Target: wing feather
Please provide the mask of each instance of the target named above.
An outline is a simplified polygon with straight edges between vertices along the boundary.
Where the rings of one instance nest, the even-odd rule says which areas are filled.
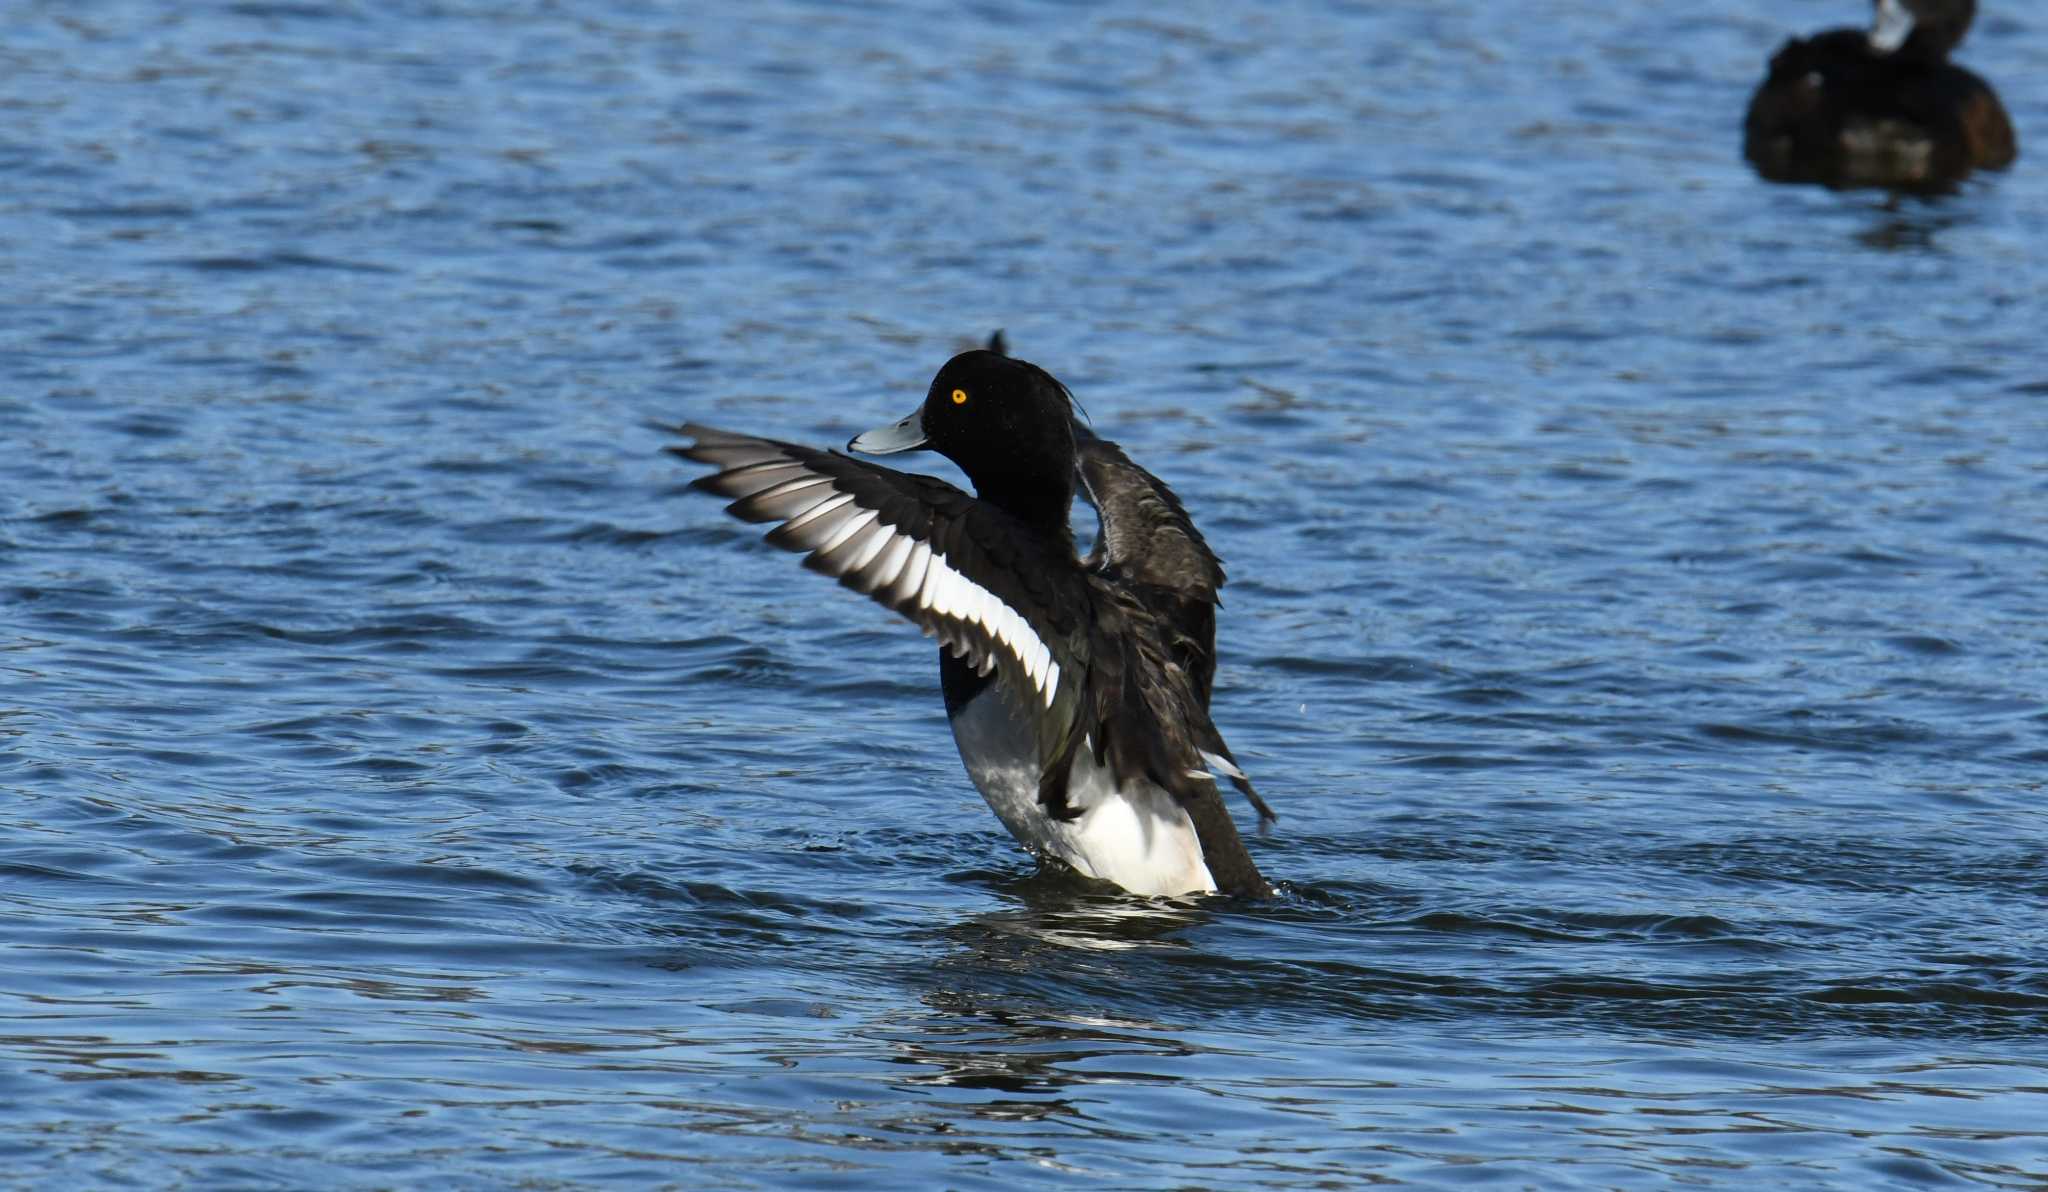
[[[685,423],[679,430],[695,440],[670,452],[717,468],[691,485],[732,499],[727,510],[744,520],[776,523],[766,537],[771,544],[803,555],[805,564],[907,617],[977,673],[999,672],[1002,686],[1046,711],[1040,735],[1040,800],[1054,817],[1071,818],[1065,782],[1076,750],[1087,747],[1123,781],[1144,778],[1173,793],[1190,814],[1218,885],[1239,892],[1268,892],[1222,805],[1215,774],[1223,774],[1271,818],[1206,713],[1214,667],[1214,613],[1223,570],[1169,489],[1108,442],[1082,432],[1080,466],[1087,494],[1104,521],[1090,569],[1084,571],[997,509],[937,479],[902,473],[835,453]]]
[[[999,671],[1005,680],[1047,708],[1071,708],[1078,676],[1062,674],[1054,644],[1072,652],[1086,641],[1071,611],[1084,606],[1090,595],[1068,557],[1064,572],[1074,578],[1066,591],[1058,590],[1061,568],[1031,554],[1033,536],[1009,532],[1008,515],[937,479],[898,472],[836,453],[686,423],[680,430],[695,442],[669,449],[673,454],[718,468],[691,485],[732,499],[727,511],[746,521],[779,523],[766,535],[770,544],[805,555],[804,564],[904,615],[982,674]]]
[[[1088,565],[1112,583],[1115,590],[1143,610],[1134,620],[1159,630],[1161,663],[1179,669],[1199,706],[1200,716],[1170,708],[1154,712],[1192,726],[1202,780],[1212,783],[1219,772],[1249,800],[1263,821],[1276,817],[1239,767],[1208,715],[1216,665],[1215,617],[1226,572],[1179,500],[1163,481],[1131,460],[1119,446],[1077,425],[1078,468],[1086,497],[1097,511],[1101,527]],[[1192,776],[1198,768],[1190,764],[1185,771]]]
[[[1186,671],[1204,709],[1209,705],[1215,667],[1215,612],[1225,577],[1223,568],[1175,494],[1163,481],[1129,459],[1119,446],[1077,425],[1078,468],[1084,495],[1098,513],[1100,528],[1088,562],[1092,569],[1124,585],[1173,637],[1171,653]]]

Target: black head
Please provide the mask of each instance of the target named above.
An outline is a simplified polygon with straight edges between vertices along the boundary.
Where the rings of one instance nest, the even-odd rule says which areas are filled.
[[[1880,51],[1914,58],[1931,59],[1945,58],[1963,39],[1974,19],[1976,8],[1975,0],[1872,0],[1876,14],[1870,37],[1873,47]]]
[[[897,424],[858,436],[848,444],[852,450],[878,454],[926,447],[948,457],[966,473],[980,497],[1032,522],[1065,528],[1074,495],[1076,454],[1072,398],[1065,386],[1037,365],[979,348],[955,356],[938,371],[919,410]]]

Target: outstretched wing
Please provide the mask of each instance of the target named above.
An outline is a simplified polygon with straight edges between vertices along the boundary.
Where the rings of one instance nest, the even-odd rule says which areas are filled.
[[[1097,511],[1101,527],[1089,564],[1114,568],[1131,581],[1158,588],[1179,598],[1213,606],[1219,603],[1218,592],[1226,580],[1223,568],[1175,494],[1163,481],[1132,461],[1116,443],[1101,438],[1077,422],[1076,433],[1079,472],[1087,498]]]
[[[1061,657],[1073,658],[1083,628],[1072,620],[1088,600],[1070,557],[1055,566],[1035,537],[1015,532],[1007,514],[938,479],[894,471],[843,454],[686,423],[678,429],[696,441],[667,449],[673,454],[718,468],[691,485],[733,499],[727,511],[749,522],[780,522],[766,537],[771,544],[805,554],[804,564],[901,613],[981,673],[998,672],[1005,684],[1050,709],[1071,711],[1081,676],[1064,672]]]
[[[1187,670],[1204,707],[1209,703],[1215,667],[1215,613],[1224,570],[1177,498],[1164,482],[1130,460],[1118,445],[1098,437],[1076,423],[1078,468],[1087,500],[1097,509],[1100,528],[1088,561],[1092,569],[1125,581],[1176,638],[1175,656]]]
[[[1276,817],[1251,784],[1207,715],[1216,664],[1215,615],[1225,577],[1223,568],[1173,491],[1161,480],[1131,460],[1120,447],[1076,423],[1078,468],[1086,497],[1097,511],[1101,527],[1087,563],[1094,572],[1118,580],[1117,589],[1151,615],[1143,620],[1158,627],[1163,643],[1164,661],[1181,671],[1199,707],[1199,715],[1185,714],[1206,771],[1228,778],[1266,821]]]

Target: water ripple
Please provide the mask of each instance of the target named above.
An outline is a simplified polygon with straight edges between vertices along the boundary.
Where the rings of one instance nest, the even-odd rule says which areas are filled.
[[[1764,186],[1727,133],[1786,20],[1661,3],[1517,23],[1467,3],[1261,9],[1229,27],[1125,6],[388,7],[262,2],[163,11],[124,0],[17,20],[0,52],[10,290],[0,348],[0,948],[0,1167],[70,1186],[603,1185],[1209,1186],[2046,1186],[2044,732],[2041,242],[2048,187],[2028,164],[1934,202]],[[1034,869],[966,785],[942,718],[933,645],[724,518],[660,449],[686,417],[829,446],[914,405],[938,359],[996,328],[1072,384],[1096,426],[1170,481],[1228,562],[1216,718],[1283,819],[1247,839],[1281,898],[1139,902]],[[1963,52],[2033,128],[2048,45],[2020,6],[1991,4]]]

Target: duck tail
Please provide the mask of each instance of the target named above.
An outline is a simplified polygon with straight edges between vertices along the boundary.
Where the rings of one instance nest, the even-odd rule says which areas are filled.
[[[1202,754],[1211,771],[1226,777],[1254,808],[1263,826],[1275,822],[1278,816],[1257,792],[1214,726],[1212,722],[1205,727],[1207,740],[1203,743]]]

